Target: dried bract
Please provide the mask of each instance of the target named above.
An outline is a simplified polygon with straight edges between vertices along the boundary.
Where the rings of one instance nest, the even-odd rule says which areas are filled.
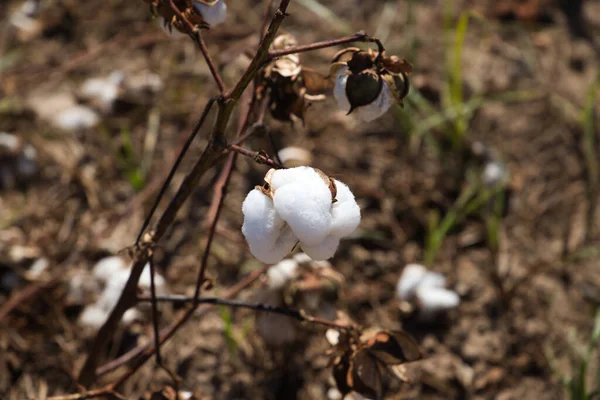
[[[325,100],[325,94],[332,89],[331,81],[316,71],[301,65],[300,58],[296,53],[283,56],[272,61],[264,68],[263,77],[263,91],[270,90],[270,110],[273,117],[280,120],[289,121],[295,118],[303,120],[305,111],[312,101]],[[296,40],[292,35],[284,34],[277,37],[271,46],[272,50],[281,50],[298,45]]]
[[[226,17],[227,7],[224,0],[173,0],[172,3],[186,20],[194,27],[206,28],[210,26],[214,26],[224,22]],[[173,27],[183,33],[192,34],[188,25],[178,15],[176,11],[172,8],[169,0],[143,0],[149,3],[152,11],[156,14],[163,18],[165,26],[170,31]]]
[[[349,333],[340,334],[336,350],[338,354],[334,360],[333,375],[338,388],[343,395],[353,391],[370,398],[377,399],[383,399],[383,382],[386,374],[397,379],[406,380],[401,365],[405,363],[419,360],[421,356],[417,343],[406,333],[402,331],[386,330],[378,330],[364,334],[359,338]]]

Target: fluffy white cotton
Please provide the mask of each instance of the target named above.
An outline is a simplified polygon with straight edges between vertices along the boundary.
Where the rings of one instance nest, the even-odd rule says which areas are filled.
[[[79,318],[79,323],[84,326],[94,329],[99,329],[108,317],[109,313],[102,308],[94,304],[91,305],[86,307],[80,315]]]
[[[325,336],[327,340],[330,345],[335,346],[339,343],[340,332],[338,330],[334,329],[328,329],[325,334]]]
[[[244,218],[242,231],[250,247],[251,252],[260,260],[266,263],[273,263],[281,260],[299,242],[306,255],[315,260],[326,260],[335,254],[341,238],[353,232],[360,222],[360,209],[348,187],[340,181],[335,182],[339,186],[335,202],[332,201],[332,192],[324,177],[314,169],[309,167],[298,167],[282,170],[270,170],[265,177],[265,181],[269,183],[268,194],[256,188],[247,195],[242,207]]]
[[[216,26],[225,22],[227,14],[227,6],[224,0],[219,0],[212,5],[208,5],[200,2],[194,2],[194,6],[203,17],[205,22],[212,26]]]
[[[438,313],[456,307],[460,302],[460,298],[454,291],[446,289],[446,279],[442,274],[429,271],[423,266],[418,264],[409,264],[404,269],[396,287],[398,297],[402,300],[409,301],[416,299],[419,306],[419,311],[422,318],[430,318],[434,316]]]
[[[272,200],[258,189],[254,189],[247,196],[242,206],[242,211],[244,215],[244,222],[242,227],[242,231],[249,245],[251,252],[256,258],[265,263],[275,263],[283,259],[293,248],[297,242],[297,238],[281,218],[277,214],[274,208]]]
[[[73,131],[92,127],[99,122],[99,116],[94,111],[87,107],[79,105],[75,105],[60,112],[53,120],[54,124],[63,129]]]
[[[93,274],[95,277],[103,282],[107,282],[114,276],[120,273],[127,268],[127,264],[125,262],[121,257],[117,256],[110,256],[102,259],[97,262],[93,269]]]
[[[301,243],[302,250],[310,257],[314,260],[326,260],[332,257],[336,252],[340,242],[340,238],[330,235],[325,238],[322,242],[317,245],[313,246],[308,245],[304,243]]]
[[[307,150],[303,148],[291,146],[281,149],[278,153],[278,157],[281,162],[284,166],[292,166],[310,165],[312,161],[312,157],[311,153]]]
[[[388,85],[384,80],[381,91],[377,98],[372,103],[362,106],[356,108],[353,112],[362,121],[368,122],[380,117],[387,111],[394,102],[393,95]],[[334,96],[339,108],[345,112],[349,112],[351,108],[351,104],[348,100],[346,93],[346,87],[349,75],[345,73],[348,69],[347,67],[343,67],[338,71],[334,88]]]
[[[296,276],[298,271],[298,262],[293,259],[285,259],[274,265],[270,267],[267,273],[267,276],[269,280],[269,288],[274,290],[282,288],[285,284]]]
[[[360,208],[356,202],[354,196],[347,185],[337,180],[334,179],[337,191],[336,202],[331,206],[332,221],[330,231],[330,235],[341,237],[349,235],[356,230],[360,222],[361,217]]]
[[[114,102],[117,100],[119,94],[121,83],[122,85],[125,75],[120,71],[116,71],[104,78],[92,78],[85,80],[80,89],[82,96],[99,104],[103,110],[110,111],[113,107]]]
[[[285,220],[295,234],[302,243],[311,246],[319,244],[328,236],[332,218],[330,210],[331,206],[331,194],[328,188],[324,185],[315,180],[313,185],[307,184],[292,184],[286,185],[275,191],[273,201],[276,212]]]
[[[443,311],[449,310],[458,306],[460,302],[460,299],[457,293],[443,288],[429,287],[419,287],[416,292],[416,296],[419,302],[421,313],[425,316],[431,316]]]
[[[399,280],[398,281],[396,289],[398,297],[403,300],[409,300],[414,297],[416,289],[427,273],[426,267],[418,264],[409,264],[405,266],[405,267]]]

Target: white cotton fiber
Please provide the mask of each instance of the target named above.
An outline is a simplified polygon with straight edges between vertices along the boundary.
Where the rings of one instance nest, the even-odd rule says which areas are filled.
[[[316,184],[318,179],[323,187],[326,187],[325,183],[316,171],[310,167],[302,166],[300,167],[276,170],[272,169],[268,171],[265,180],[270,183],[271,187],[274,191],[286,185],[291,184],[297,185],[298,184]]]
[[[335,253],[339,245],[340,238],[333,236],[327,236],[322,242],[317,245],[313,246],[309,246],[302,242],[301,245],[302,248],[305,253],[314,260],[318,261],[322,260],[326,260],[332,257]]]
[[[242,206],[242,211],[244,215],[244,219],[242,231],[249,245],[251,252],[256,258],[265,263],[274,263],[279,261],[292,250],[297,242],[297,238],[275,211],[272,200],[258,189],[254,189],[247,196]]]
[[[194,2],[194,7],[198,10],[205,20],[209,25],[214,26],[221,24],[226,21],[227,11],[227,6],[224,0],[218,0],[217,2],[211,5],[207,5],[203,3],[198,2]]]
[[[331,194],[328,188],[324,184],[320,185],[318,181],[314,181],[312,185],[306,184],[294,184],[286,185],[276,190],[273,199],[274,206],[277,213],[290,227],[301,242],[310,246],[319,244],[329,233],[332,217],[330,212],[331,202]]]
[[[151,287],[151,272],[150,265],[151,264],[147,263],[144,268],[138,282],[138,286],[139,286],[150,293]],[[164,294],[165,292],[165,280],[162,276],[157,273],[155,268],[155,274],[154,278],[155,284],[155,291],[157,295]]]
[[[420,287],[435,288],[444,288],[446,285],[446,278],[442,274],[428,271],[422,279],[419,285]]]
[[[360,208],[356,202],[353,195],[347,185],[339,181],[335,180],[336,189],[337,189],[336,201],[331,208],[332,221],[330,230],[330,234],[339,238],[349,235],[355,231],[359,224],[361,219]]]
[[[97,262],[93,270],[93,274],[95,277],[103,282],[107,282],[114,276],[120,273],[128,267],[125,262],[120,256],[112,256],[101,259]]]
[[[78,130],[92,127],[100,121],[99,116],[94,111],[87,107],[79,105],[75,105],[60,112],[53,118],[53,123],[59,127],[66,130]]]
[[[94,304],[93,304],[86,307],[80,315],[79,318],[79,323],[84,326],[94,329],[99,329],[108,317],[109,313],[102,308]]]
[[[398,297],[403,300],[409,300],[414,297],[416,290],[420,283],[428,272],[424,266],[417,264],[407,264],[404,269],[399,280],[398,281],[396,289]]]
[[[346,88],[347,82],[349,75],[345,74],[349,67],[342,67],[338,72],[335,83],[334,90],[334,96],[338,105],[339,109],[347,113],[351,109],[351,105],[347,97],[346,92]]]
[[[460,301],[459,295],[454,292],[443,288],[419,287],[416,292],[416,296],[419,301],[421,308],[421,312],[426,316],[432,315],[442,311],[448,310],[457,307]]]
[[[285,259],[270,267],[267,273],[267,276],[269,280],[269,289],[278,289],[282,287],[290,280],[296,276],[298,268],[298,263],[293,259]]]

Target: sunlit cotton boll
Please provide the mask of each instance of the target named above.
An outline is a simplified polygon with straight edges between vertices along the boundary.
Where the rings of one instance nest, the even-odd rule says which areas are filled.
[[[352,113],[357,115],[360,120],[367,122],[369,122],[378,118],[384,114],[394,102],[393,95],[387,83],[384,80],[379,94],[374,101],[366,105],[357,107]],[[343,111],[347,113],[351,110],[351,105],[346,93],[346,87],[349,76],[346,72],[348,71],[348,67],[342,67],[337,74],[334,89],[334,96],[339,108]]]
[[[214,4],[210,5],[197,1],[194,2],[194,6],[197,10],[202,16],[205,22],[212,26],[216,26],[225,22],[227,14],[227,6],[224,0],[217,0]]]
[[[326,260],[335,254],[341,238],[350,234],[355,230],[360,222],[360,209],[348,187],[340,181],[332,180],[337,190],[335,203],[332,198],[332,190],[329,185],[332,182],[319,171],[309,167],[298,167],[284,170],[270,170],[265,177],[268,187],[255,189],[248,194],[242,206],[244,217],[242,231],[254,256],[265,263],[274,263],[279,261],[289,253],[298,242],[306,254],[314,260]]]
[[[60,112],[53,120],[54,124],[65,130],[74,131],[92,127],[98,123],[100,119],[98,115],[94,111],[87,107],[79,105],[75,105]]]
[[[293,259],[285,259],[274,265],[269,268],[267,275],[269,282],[269,288],[275,290],[282,288],[285,284],[296,276],[299,264]]]
[[[416,290],[416,296],[419,302],[421,317],[424,318],[428,318],[434,316],[438,313],[452,309],[458,306],[460,302],[458,294],[453,291],[444,288],[421,286]]]

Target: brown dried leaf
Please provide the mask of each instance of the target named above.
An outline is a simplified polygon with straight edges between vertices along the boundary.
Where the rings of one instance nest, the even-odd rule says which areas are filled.
[[[373,357],[385,364],[390,365],[395,365],[407,362],[415,361],[421,358],[421,354],[417,343],[407,333],[400,331],[382,331],[377,333],[374,337],[367,342],[366,348]]]

